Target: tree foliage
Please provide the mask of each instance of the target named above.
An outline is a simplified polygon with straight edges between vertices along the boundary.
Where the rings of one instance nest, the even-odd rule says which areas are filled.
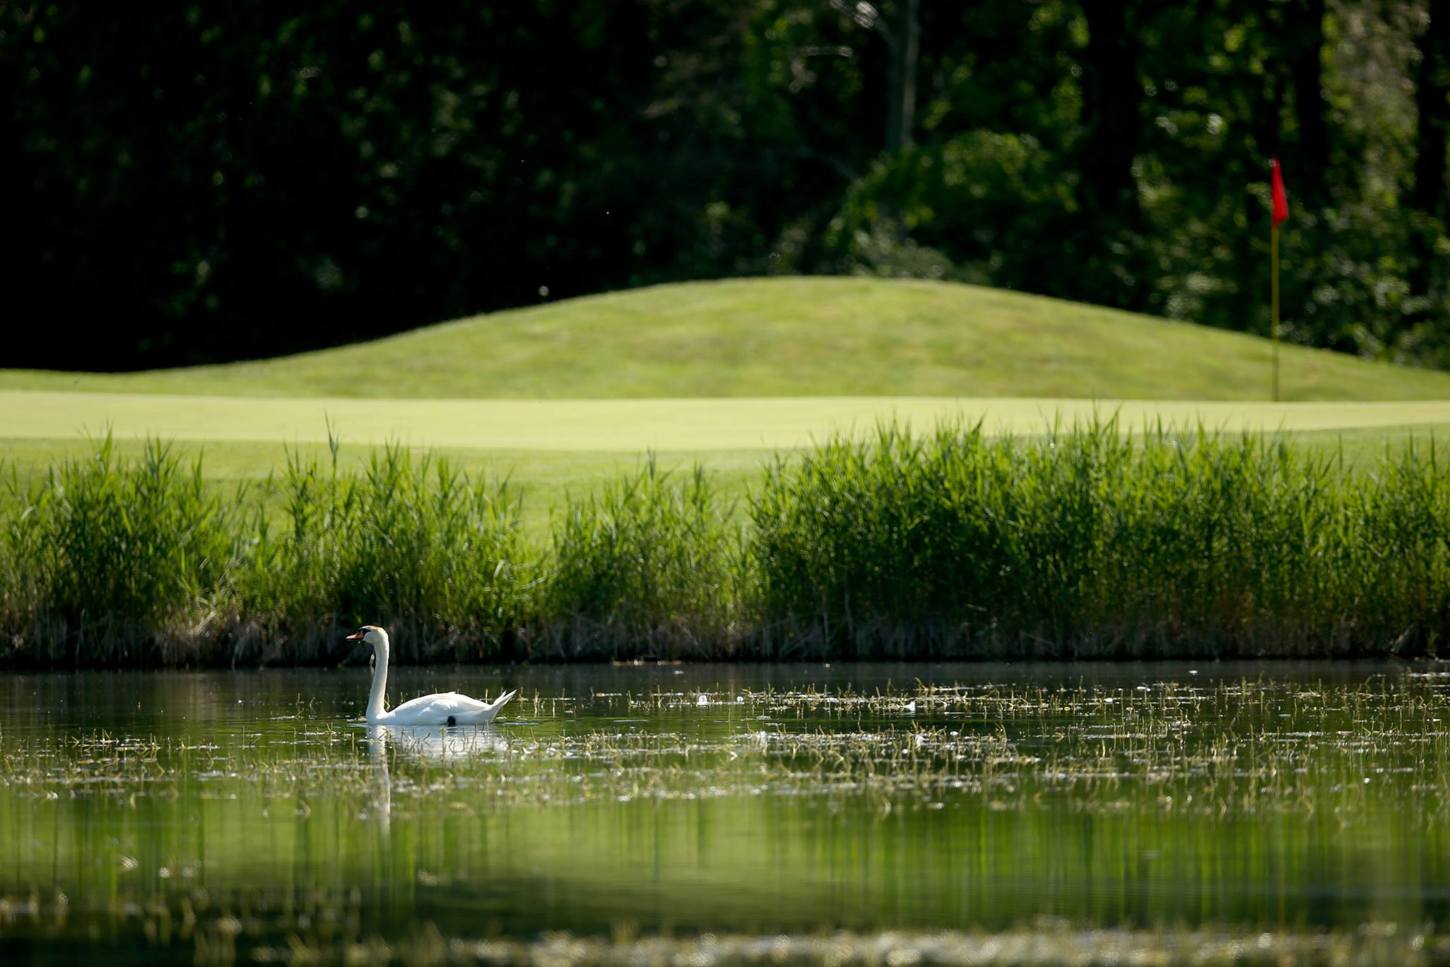
[[[0,5],[0,171],[10,189],[0,259],[13,333],[5,364],[116,369],[263,355],[359,339],[472,312],[657,281],[779,272],[847,272],[956,278],[1131,308],[1238,329],[1267,330],[1267,157],[1283,157],[1294,215],[1284,239],[1284,302],[1289,338],[1353,352],[1439,364],[1450,358],[1445,189],[1449,33],[1425,0],[1207,0],[1189,5],[1081,0],[874,0],[642,0],[466,4],[321,1],[304,5]]]

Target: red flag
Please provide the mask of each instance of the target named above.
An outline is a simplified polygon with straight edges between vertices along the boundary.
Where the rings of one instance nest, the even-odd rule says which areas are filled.
[[[1280,163],[1277,158],[1271,158],[1271,182],[1272,216],[1273,223],[1276,227],[1287,219],[1289,215],[1288,205],[1283,182]]]

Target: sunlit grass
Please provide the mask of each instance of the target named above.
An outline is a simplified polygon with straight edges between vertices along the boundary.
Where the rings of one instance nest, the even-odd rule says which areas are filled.
[[[927,433],[941,423],[978,422],[992,435],[1036,435],[1058,424],[1080,424],[1114,417],[1125,432],[1165,425],[1184,430],[1202,425],[1223,432],[1310,432],[1450,426],[1450,400],[1298,402],[1087,399],[1055,397],[879,396],[640,399],[353,399],[333,397],[259,398],[0,390],[0,440],[55,440],[109,432],[119,438],[153,437],[198,443],[324,444],[335,435],[361,446],[400,445],[471,450],[637,454],[646,450],[711,453],[802,448],[836,435],[868,436],[875,425],[886,421]]]
[[[1268,395],[1270,346],[1260,337],[1002,290],[928,281],[822,277],[729,280],[668,285],[577,299],[447,323],[369,343],[272,360],[122,375],[0,371],[0,388],[212,395],[554,399],[560,398],[905,396],[1050,397],[1203,400],[1262,400]],[[1450,376],[1440,372],[1393,366],[1320,350],[1285,345],[1281,373],[1286,400],[1450,399]]]

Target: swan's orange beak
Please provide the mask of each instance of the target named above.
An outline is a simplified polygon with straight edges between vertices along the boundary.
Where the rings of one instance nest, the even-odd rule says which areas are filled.
[[[345,637],[345,640],[362,640],[365,636],[365,631],[359,630]]]

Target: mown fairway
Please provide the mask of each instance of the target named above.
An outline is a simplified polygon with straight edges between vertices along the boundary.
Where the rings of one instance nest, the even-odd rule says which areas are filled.
[[[1035,434],[1054,427],[1093,422],[1117,415],[1125,429],[1165,424],[1226,430],[1325,431],[1450,423],[1450,401],[1273,404],[1202,402],[1023,399],[854,397],[850,398],[581,400],[263,399],[0,390],[0,410],[7,414],[1,434],[14,439],[53,439],[112,431],[116,436],[188,440],[325,443],[330,434],[353,444],[509,450],[638,452],[646,449],[702,452],[803,447],[832,434],[866,432],[882,422],[899,422],[924,430],[941,421],[981,422],[992,433]]]
[[[667,286],[575,300],[438,325],[390,339],[277,360],[138,374],[83,374],[0,371],[0,443],[9,465],[28,476],[61,457],[89,451],[91,439],[111,430],[125,450],[148,435],[206,449],[208,477],[224,480],[264,477],[283,464],[287,448],[318,452],[334,434],[349,460],[384,442],[440,450],[464,466],[489,469],[546,494],[590,487],[654,451],[666,466],[697,462],[721,473],[727,490],[742,489],[770,453],[805,447],[834,433],[863,433],[885,420],[925,429],[942,420],[982,421],[991,432],[1037,433],[1051,426],[1117,415],[1127,429],[1153,422],[1290,433],[1313,446],[1345,448],[1352,459],[1449,423],[1450,377],[1292,346],[1282,350],[1286,404],[1267,404],[1269,343],[1256,337],[1014,293],[941,283],[819,278],[752,280]]]
[[[26,478],[41,474],[57,460],[91,453],[95,439],[110,431],[124,453],[138,453],[147,437],[173,441],[183,453],[202,450],[207,478],[220,485],[265,478],[284,468],[289,452],[326,459],[329,434],[341,442],[342,467],[355,466],[377,447],[393,443],[446,455],[455,466],[510,479],[525,495],[525,518],[536,531],[565,494],[583,492],[636,467],[648,450],[666,467],[705,466],[724,494],[741,498],[774,453],[798,451],[837,434],[862,436],[886,421],[924,431],[941,422],[982,423],[989,432],[1029,435],[1116,416],[1124,430],[1136,431],[1156,425],[1289,434],[1301,446],[1334,451],[1352,462],[1378,458],[1388,448],[1429,441],[1450,425],[1450,401],[1269,403],[1020,399],[866,398],[567,400],[482,400],[255,398],[0,390],[0,435],[6,466]]]

